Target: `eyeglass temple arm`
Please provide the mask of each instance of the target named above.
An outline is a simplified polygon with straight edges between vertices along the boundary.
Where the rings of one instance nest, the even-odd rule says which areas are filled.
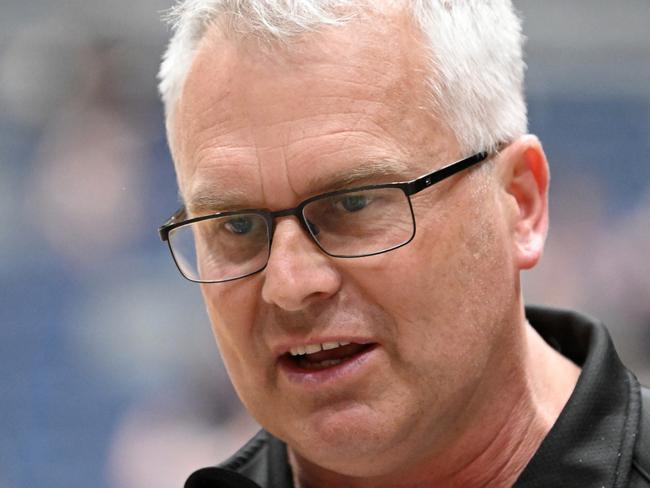
[[[420,177],[407,183],[407,193],[410,195],[414,194],[443,180],[459,172],[487,159],[489,153],[484,151],[473,155],[465,159],[452,163],[429,174]]]
[[[490,153],[486,151],[483,151],[467,158],[450,164],[429,174],[425,175],[406,183],[406,194],[412,195],[474,165],[487,159]],[[170,228],[176,223],[186,219],[186,208],[183,206],[158,229],[160,237],[162,241],[168,241]],[[273,216],[282,216],[290,214],[295,214],[296,209],[288,209],[290,210],[273,213]],[[498,148],[497,151],[506,146],[508,143],[501,143]]]

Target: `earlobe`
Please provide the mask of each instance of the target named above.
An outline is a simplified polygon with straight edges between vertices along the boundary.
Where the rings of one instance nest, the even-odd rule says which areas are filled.
[[[504,187],[516,207],[511,215],[511,233],[514,250],[515,265],[520,269],[528,269],[534,267],[541,258],[548,228],[548,187],[550,178],[548,164],[544,151],[537,137],[530,135],[525,135],[511,143],[499,156],[504,159],[503,169]]]

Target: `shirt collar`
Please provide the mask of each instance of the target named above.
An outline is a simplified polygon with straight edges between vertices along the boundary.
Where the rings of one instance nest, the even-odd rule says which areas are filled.
[[[583,368],[571,397],[552,428],[516,483],[514,488],[524,488],[558,486],[565,488],[583,488],[587,486],[614,488],[627,486],[631,466],[634,441],[640,413],[639,385],[636,379],[622,364],[614,348],[611,338],[602,324],[577,313],[531,307],[527,309],[527,317],[532,325],[548,343],[554,345],[565,356]]]

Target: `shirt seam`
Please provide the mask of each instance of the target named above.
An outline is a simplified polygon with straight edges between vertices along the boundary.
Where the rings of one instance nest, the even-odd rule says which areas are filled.
[[[650,473],[648,472],[641,466],[636,458],[633,458],[632,463],[633,468],[635,469],[644,480],[650,482]]]
[[[257,453],[263,448],[265,441],[260,434],[254,438],[237,453],[232,459],[226,461],[222,466],[225,469],[237,471],[250,462]]]
[[[617,460],[614,473],[614,478],[611,487],[619,487],[622,477],[624,478],[626,474],[621,471],[621,464],[624,450],[623,449],[625,441],[628,440],[630,428],[629,426],[631,411],[634,406],[633,390],[638,390],[635,386],[635,377],[627,370],[625,370],[627,382],[627,391],[625,413],[623,428],[623,434],[619,443]],[[632,450],[631,457],[631,462],[634,463],[634,453]],[[635,432],[638,427],[639,426],[635,426]]]

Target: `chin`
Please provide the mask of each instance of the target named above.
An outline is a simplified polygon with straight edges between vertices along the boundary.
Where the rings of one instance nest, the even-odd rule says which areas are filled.
[[[289,444],[295,447],[298,455],[316,465],[349,476],[378,476],[388,469],[391,460],[395,459],[395,447],[400,429],[394,421],[396,416],[381,415],[366,405],[348,405],[344,407],[329,408],[312,414],[311,418],[295,426],[298,431],[297,435],[290,436]]]

